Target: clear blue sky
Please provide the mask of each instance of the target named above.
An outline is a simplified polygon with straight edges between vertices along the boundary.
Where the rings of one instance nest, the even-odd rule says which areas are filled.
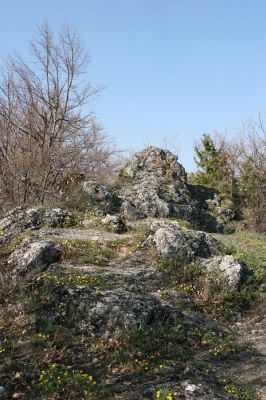
[[[72,24],[79,32],[93,60],[87,74],[92,83],[106,86],[105,90],[95,103],[95,109],[108,133],[117,138],[119,147],[139,149],[147,143],[160,144],[161,136],[178,137],[181,161],[188,170],[193,170],[193,141],[198,139],[203,132],[222,131],[226,129],[232,136],[246,118],[256,117],[258,111],[266,112],[266,0],[8,0],[0,0],[0,51],[18,51],[26,55],[29,41],[36,35],[36,26],[46,20],[55,29],[65,22]]]

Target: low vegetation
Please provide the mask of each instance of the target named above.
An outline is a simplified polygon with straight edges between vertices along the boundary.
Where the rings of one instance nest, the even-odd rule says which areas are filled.
[[[213,235],[223,243],[221,250],[226,254],[233,255],[243,262],[248,266],[252,273],[246,282],[241,287],[239,291],[232,291],[227,281],[218,274],[214,272],[208,271],[200,266],[197,262],[191,263],[183,263],[160,259],[158,266],[164,280],[168,282],[168,286],[174,289],[191,295],[197,307],[202,311],[208,314],[225,320],[235,318],[241,313],[250,308],[256,299],[259,299],[263,286],[262,286],[264,277],[263,262],[266,258],[266,242],[263,236],[250,231],[241,231],[233,234],[223,235],[219,234]],[[166,291],[162,290],[162,297]]]

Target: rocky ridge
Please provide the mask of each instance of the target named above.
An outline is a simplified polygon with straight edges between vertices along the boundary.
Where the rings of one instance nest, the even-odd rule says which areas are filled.
[[[199,213],[198,204],[187,183],[184,169],[170,152],[151,147],[136,154],[121,172],[123,184],[116,195],[121,205],[116,214],[89,219],[87,214],[78,226],[67,227],[66,221],[74,221],[69,210],[37,208],[12,210],[0,223],[2,246],[9,246],[2,282],[12,290],[14,297],[4,304],[5,311],[0,314],[0,349],[4,349],[0,357],[10,350],[4,347],[5,336],[14,334],[6,319],[7,315],[13,315],[20,335],[9,356],[16,361],[16,371],[11,371],[9,363],[3,362],[0,371],[0,399],[31,398],[49,399],[52,394],[56,398],[71,398],[67,379],[52,386],[53,373],[45,372],[47,379],[43,389],[39,362],[43,371],[50,371],[48,365],[63,365],[66,371],[88,371],[96,377],[95,389],[81,379],[88,393],[86,399],[157,399],[163,400],[192,399],[234,399],[234,384],[227,381],[226,371],[212,360],[219,355],[222,361],[226,355],[232,363],[235,344],[229,329],[213,320],[197,302],[199,290],[218,276],[230,292],[238,294],[253,272],[237,257],[223,254],[220,243],[207,233],[189,228],[179,220],[187,220],[193,224]],[[101,209],[103,202],[111,196],[104,188],[89,189],[87,184],[86,189]],[[21,349],[32,341],[36,361],[33,365]],[[34,345],[36,338],[43,338],[44,350]],[[28,313],[31,321],[29,326],[20,316]],[[61,333],[68,332],[64,342],[58,335],[58,328]],[[29,295],[23,303],[21,294]],[[199,296],[207,295],[203,290]],[[33,304],[28,312],[30,300]],[[197,279],[202,286],[197,286]]]

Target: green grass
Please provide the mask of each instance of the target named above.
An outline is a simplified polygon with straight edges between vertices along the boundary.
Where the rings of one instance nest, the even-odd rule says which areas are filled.
[[[232,395],[236,400],[257,400],[257,397],[254,391],[254,388],[249,385],[236,385],[226,379],[225,378],[222,382],[222,383],[224,387],[225,391]]]
[[[266,236],[253,231],[244,230],[226,235],[217,234],[213,236],[223,244],[221,249],[224,253],[232,255],[240,259],[252,271],[252,275],[245,284],[244,284],[239,292],[235,294],[235,301],[238,302],[240,311],[250,306],[254,301],[258,299],[262,291],[262,285],[265,279],[264,267],[263,266],[266,262]]]
[[[192,363],[200,358],[203,362],[208,363],[214,360],[220,360],[233,357],[244,349],[238,343],[234,336],[219,330],[212,324],[203,323],[199,329],[188,322],[179,321],[172,323],[164,322],[164,324],[158,323],[154,325],[145,325],[125,330],[113,340],[105,341],[100,339],[96,352],[100,352],[101,356],[111,368],[132,371],[137,371],[147,374],[156,371],[161,371],[168,367],[177,363]]]
[[[105,282],[99,275],[61,269],[36,276],[36,281],[31,279],[10,302],[10,306],[1,313],[0,328],[0,345],[1,381],[12,383],[17,392],[25,394],[25,399],[44,398],[60,399],[65,398],[70,400],[78,398],[89,400],[109,398],[108,388],[101,386],[100,377],[128,372],[142,375],[150,379],[161,374],[167,374],[167,368],[179,365],[185,366],[198,362],[207,368],[218,360],[228,360],[240,354],[243,349],[232,335],[224,334],[214,325],[202,323],[200,328],[183,320],[146,325],[123,330],[121,333],[107,339],[84,334],[78,327],[83,315],[64,300],[56,303],[51,300],[64,285],[88,285],[90,289],[105,288],[115,282]],[[196,264],[180,265],[164,261],[159,264],[158,274],[163,288],[188,293],[208,315],[231,317],[244,309],[259,295],[262,281],[262,263],[266,256],[266,239],[262,236],[246,231],[228,235],[214,235],[222,242],[226,252],[237,256],[247,263],[254,273],[254,277],[237,292],[229,291],[227,284],[214,274],[207,273]],[[62,242],[63,262],[81,263],[85,262],[103,266],[111,260],[123,246],[129,245],[125,239],[108,243],[101,243],[90,241],[68,240]],[[222,382],[226,391],[238,400],[255,400],[251,387],[236,385],[230,381]],[[158,391],[161,399],[176,398],[172,387],[155,387],[155,399]],[[2,248],[2,264],[4,269],[5,260],[15,243],[11,243],[9,247]],[[140,231],[137,240],[142,236]],[[129,246],[137,247],[137,243]],[[180,299],[186,303],[188,299]],[[100,365],[99,370],[94,365]],[[96,358],[97,364],[92,363]]]
[[[83,226],[83,222],[86,218],[92,222],[91,226],[96,227],[101,225],[101,221],[102,217],[97,216],[92,213],[88,211],[79,211],[75,210],[77,211],[71,211],[71,214],[64,219],[63,227],[66,228],[82,228]]]
[[[262,263],[266,261],[266,235],[260,234],[253,231],[241,230],[227,235],[223,234],[211,234],[221,242],[223,246],[222,250],[228,254],[232,254],[238,257],[243,261],[251,268],[255,271],[262,272]]]
[[[141,372],[145,374],[155,371],[163,370],[170,361],[179,362],[186,362],[192,358],[190,347],[187,342],[184,328],[181,323],[168,323],[162,324],[158,323],[154,325],[144,325],[123,330],[114,340],[100,340],[98,347],[101,356],[110,367],[133,372]]]
[[[207,352],[207,356],[210,358],[219,359],[227,358],[229,356],[234,355],[240,352],[244,348],[237,341],[234,335],[219,331],[215,330],[204,330],[204,326],[200,328],[194,328],[189,331],[188,335],[193,346],[202,347],[203,350]]]
[[[158,267],[161,274],[161,279],[168,287],[178,291],[188,293],[193,297],[195,304],[199,306],[202,311],[209,315],[224,319],[230,319],[235,317],[250,307],[260,296],[264,279],[263,262],[266,262],[266,236],[250,231],[241,231],[231,234],[213,234],[213,236],[221,242],[221,251],[226,254],[231,254],[238,258],[253,272],[246,282],[241,287],[239,291],[233,291],[226,280],[220,275],[214,272],[209,272],[204,269],[196,262],[188,264],[183,258],[178,262],[160,259],[158,262]]]
[[[94,240],[87,241],[75,239],[68,239],[62,240],[61,251],[61,260],[63,263],[84,264],[94,264],[99,266],[103,266],[111,260],[120,247],[127,243],[127,239],[123,239],[102,243],[98,241],[92,241]]]

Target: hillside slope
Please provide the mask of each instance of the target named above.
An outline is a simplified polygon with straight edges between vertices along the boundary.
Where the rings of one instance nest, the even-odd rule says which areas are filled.
[[[151,147],[133,157],[121,174],[120,182],[112,189],[86,182],[82,189],[87,191],[91,208],[85,213],[76,213],[68,210],[37,208],[12,210],[0,223],[1,278],[0,343],[0,399],[156,399],[163,400],[186,399],[228,399],[250,400],[265,397],[263,364],[265,329],[263,317],[263,264],[265,260],[265,241],[258,237],[244,249],[237,234],[211,234],[195,229],[209,212],[205,200],[200,203],[187,184],[184,170],[171,153]],[[220,232],[223,226],[218,220],[213,226]],[[251,254],[255,244],[258,246],[255,254]]]

